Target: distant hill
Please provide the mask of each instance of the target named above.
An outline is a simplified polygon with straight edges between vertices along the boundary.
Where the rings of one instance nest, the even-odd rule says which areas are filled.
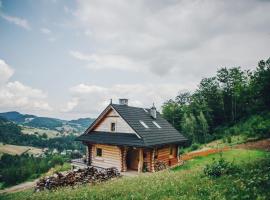
[[[67,132],[80,133],[87,129],[89,126],[94,120],[95,119],[89,118],[83,118],[67,121],[69,120],[64,120],[55,118],[43,117],[39,117],[34,115],[26,114],[22,114],[18,112],[14,111],[10,112],[0,113],[0,117],[2,117],[19,125],[21,125],[38,128],[43,128],[60,131],[61,132]]]

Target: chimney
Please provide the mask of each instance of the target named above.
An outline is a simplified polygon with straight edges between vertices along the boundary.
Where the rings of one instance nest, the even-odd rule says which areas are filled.
[[[157,113],[156,108],[153,102],[153,105],[150,110],[150,114],[153,119],[156,119]]]
[[[128,99],[122,98],[120,99],[119,100],[119,105],[124,105],[128,106]]]

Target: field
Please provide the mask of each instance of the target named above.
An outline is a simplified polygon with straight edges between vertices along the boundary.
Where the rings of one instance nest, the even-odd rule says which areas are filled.
[[[62,136],[61,133],[55,130],[44,129],[32,127],[25,126],[21,126],[22,130],[23,135],[24,134],[28,134],[31,135],[36,134],[41,136],[45,133],[49,139],[50,138],[58,137]]]
[[[85,185],[74,189],[70,188],[64,188],[53,191],[48,191],[35,193],[31,190],[10,194],[2,196],[2,199],[51,199],[134,199],[238,199],[241,194],[251,195],[257,194],[260,199],[267,199],[266,193],[258,192],[261,188],[256,188],[256,191],[249,191],[249,186],[245,181],[252,179],[252,180],[256,182],[256,170],[255,172],[246,167],[253,164],[251,163],[258,163],[263,159],[269,156],[269,153],[263,151],[239,149],[233,149],[220,154],[215,154],[204,157],[200,157],[187,161],[185,165],[171,170],[167,170],[151,174],[145,174],[135,177],[125,177],[103,183],[93,186]],[[204,176],[202,172],[203,167],[214,159],[218,159],[220,156],[235,163],[243,168],[246,175],[241,174],[233,176],[229,175],[214,179]],[[251,196],[244,197],[244,195],[240,199],[250,199]],[[255,168],[251,165],[251,169]]]
[[[42,149],[34,147],[28,146],[21,146],[15,145],[1,144],[0,142],[0,154],[4,154],[4,153],[12,155],[21,155],[23,153],[33,154],[34,155],[38,154],[42,154]]]

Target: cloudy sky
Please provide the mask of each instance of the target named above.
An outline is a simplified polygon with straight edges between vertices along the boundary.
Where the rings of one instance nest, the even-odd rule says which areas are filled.
[[[0,0],[0,112],[15,110],[25,113],[56,117],[67,119],[82,117],[95,117],[109,102],[111,97],[115,103],[119,97],[125,97],[130,99],[130,104],[136,106],[149,107],[154,101],[159,108],[168,98],[174,98],[179,91],[194,90],[198,84],[201,78],[214,75],[216,70],[221,67],[241,66],[245,69],[254,69],[259,59],[267,59],[270,55],[270,1],[262,0],[146,0],[81,0],[74,1],[58,0]]]

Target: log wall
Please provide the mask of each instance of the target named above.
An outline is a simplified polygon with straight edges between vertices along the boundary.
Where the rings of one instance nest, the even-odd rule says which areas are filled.
[[[121,150],[119,147],[115,146],[108,145],[94,144],[92,150],[92,165],[104,168],[115,167],[120,171],[121,171],[122,167]],[[101,148],[102,150],[102,156],[100,157],[96,156],[96,148]]]
[[[177,164],[178,160],[177,155],[177,147],[178,149],[177,145],[172,145],[172,149],[173,151],[171,156],[170,153],[170,145],[157,149],[158,153],[157,154],[157,160],[165,163],[169,166],[173,166],[173,165]]]

